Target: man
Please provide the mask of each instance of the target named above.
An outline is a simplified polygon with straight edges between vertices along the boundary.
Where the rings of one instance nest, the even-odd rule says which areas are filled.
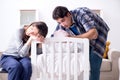
[[[90,80],[99,80],[100,74],[100,70],[102,59],[103,54],[105,49],[105,44],[107,39],[107,35],[109,30],[109,28],[105,22],[104,22],[102,18],[100,18],[97,14],[92,12],[91,10],[86,7],[77,8],[77,9],[69,11],[66,7],[62,6],[58,6],[54,9],[53,14],[53,19],[57,21],[58,22],[58,26],[57,26],[55,31],[60,30],[58,29],[62,29],[66,31],[70,34],[70,37],[81,38],[88,38],[90,41],[90,70],[91,68],[90,75]],[[55,35],[50,35],[53,36]]]

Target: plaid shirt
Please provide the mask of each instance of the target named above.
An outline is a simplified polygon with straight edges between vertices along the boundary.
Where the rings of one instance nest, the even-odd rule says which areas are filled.
[[[95,28],[97,29],[98,35],[97,39],[90,40],[90,45],[94,50],[95,53],[101,57],[102,57],[105,49],[106,39],[107,41],[107,36],[109,29],[108,25],[104,22],[102,18],[101,18],[95,13],[94,13],[89,9],[85,7],[80,7],[82,8],[78,8],[74,10],[71,10],[70,12],[72,16],[72,19],[74,23],[70,28],[70,29],[66,29],[59,25],[58,25],[56,29],[57,31],[60,27],[61,28],[69,33],[69,34],[74,35],[79,35],[85,33],[90,30],[90,29]],[[72,28],[74,29],[72,31],[71,27]],[[76,29],[76,34],[75,32]]]

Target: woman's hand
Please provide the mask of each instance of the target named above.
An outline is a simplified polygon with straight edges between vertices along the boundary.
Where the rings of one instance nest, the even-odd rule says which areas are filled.
[[[31,45],[31,42],[34,40],[41,42],[40,43],[44,42],[44,37],[42,35],[38,34],[36,35],[30,34],[30,36],[27,42],[26,41],[26,45]]]
[[[30,37],[33,41],[34,40],[41,42],[44,42],[44,36],[43,36],[39,34],[35,35],[30,35]]]
[[[38,36],[37,36],[36,40],[40,42],[44,42],[44,38],[45,40],[44,36],[40,35]]]

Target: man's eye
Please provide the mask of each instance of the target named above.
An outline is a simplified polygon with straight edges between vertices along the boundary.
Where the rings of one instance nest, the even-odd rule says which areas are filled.
[[[61,22],[64,22],[65,20],[66,19],[62,19]]]
[[[63,22],[64,22],[64,20],[60,21]]]

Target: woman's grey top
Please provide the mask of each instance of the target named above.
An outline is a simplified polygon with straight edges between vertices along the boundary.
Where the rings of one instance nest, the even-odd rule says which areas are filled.
[[[6,50],[2,53],[5,55],[9,55],[19,57],[24,57],[29,55],[29,52],[30,46],[29,46],[25,44],[23,44],[22,38],[24,31],[24,30],[25,29],[21,28],[17,30],[16,31],[13,35],[10,41],[9,42],[9,46],[8,44],[7,50]]]

